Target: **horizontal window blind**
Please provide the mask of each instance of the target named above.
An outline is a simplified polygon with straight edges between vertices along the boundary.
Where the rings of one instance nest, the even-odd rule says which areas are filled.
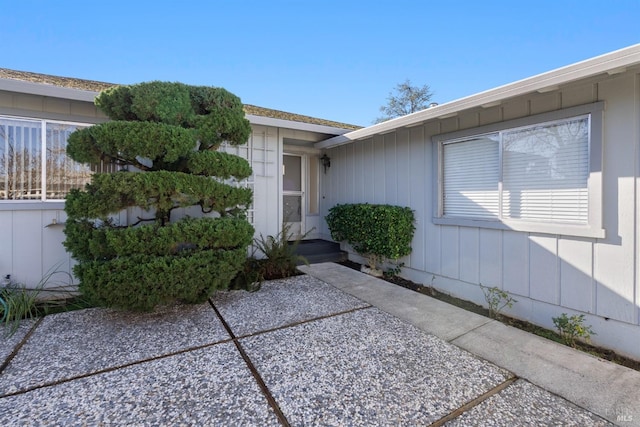
[[[91,179],[92,171],[89,165],[81,164],[74,161],[66,155],[66,151],[67,141],[70,134],[81,127],[74,125],[59,123],[46,123],[46,145],[47,149],[46,158],[46,199],[64,199],[71,189],[77,188],[82,189]]]
[[[502,132],[503,158],[503,179],[502,212],[503,218],[583,224],[588,224],[588,200],[587,181],[589,174],[589,117],[583,117],[555,123]]]
[[[42,156],[41,123],[19,120],[0,120],[0,200],[19,200],[40,199],[42,195]]]
[[[494,134],[458,142],[443,144],[443,215],[448,216],[478,218],[497,218],[499,214],[499,144],[498,135]]]
[[[0,117],[0,200],[63,200],[73,188],[82,188],[91,180],[91,176],[95,171],[104,172],[115,172],[119,166],[109,163],[89,166],[75,162],[66,155],[67,139],[72,132],[83,126],[79,124],[57,122],[39,119],[26,119],[6,117]]]

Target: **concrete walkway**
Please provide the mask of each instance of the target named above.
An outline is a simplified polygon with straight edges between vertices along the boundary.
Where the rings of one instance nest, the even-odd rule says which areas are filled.
[[[292,425],[297,426],[336,425],[499,425],[640,426],[640,373],[587,355],[330,262],[300,268],[308,275],[265,283],[258,293],[239,291],[218,293],[208,305],[165,307],[153,313],[126,313],[103,309],[90,309],[48,316],[37,321],[22,323],[19,331],[10,338],[0,338],[0,425],[226,425],[235,426]]]

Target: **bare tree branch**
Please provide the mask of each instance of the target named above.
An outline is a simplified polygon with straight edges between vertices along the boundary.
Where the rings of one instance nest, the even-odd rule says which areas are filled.
[[[374,120],[374,123],[380,123],[391,119],[409,114],[428,108],[429,104],[433,95],[428,85],[424,85],[420,87],[412,85],[409,79],[404,82],[399,84],[395,87],[394,92],[390,92],[387,100],[387,104],[380,107],[380,111],[385,115]]]

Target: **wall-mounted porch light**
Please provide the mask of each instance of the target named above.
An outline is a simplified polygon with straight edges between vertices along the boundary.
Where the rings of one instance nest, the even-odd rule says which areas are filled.
[[[331,159],[327,156],[326,152],[320,159],[321,162],[323,167],[324,167],[324,172],[326,175],[327,168],[330,168],[331,164]]]

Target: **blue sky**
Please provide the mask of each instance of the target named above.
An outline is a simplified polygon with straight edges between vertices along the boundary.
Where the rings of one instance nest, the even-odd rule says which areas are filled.
[[[428,84],[434,93],[433,101],[443,103],[621,48],[640,43],[640,0],[520,1],[472,1],[382,0],[370,1],[298,0],[122,1],[94,2],[88,1],[0,0],[2,14],[0,67],[42,73],[127,84],[153,80],[165,80],[224,87],[239,96],[246,103],[360,125],[369,125],[380,114],[379,109],[395,85],[409,78],[416,85]]]

